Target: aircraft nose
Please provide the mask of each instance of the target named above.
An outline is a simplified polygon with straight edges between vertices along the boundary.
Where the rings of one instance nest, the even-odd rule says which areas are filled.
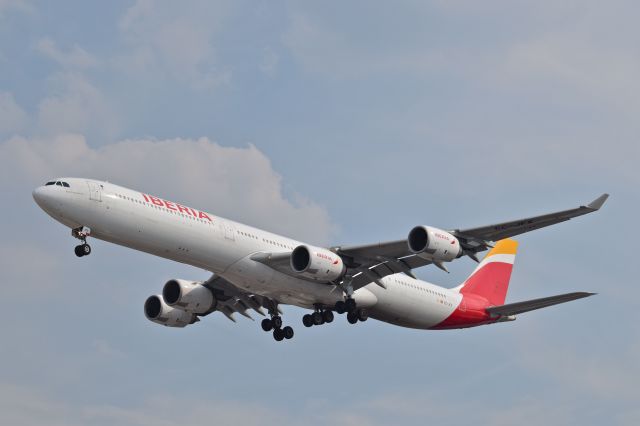
[[[53,196],[50,189],[43,186],[41,186],[34,189],[32,193],[35,202],[45,211],[52,208],[53,202]]]
[[[44,198],[43,193],[43,187],[41,186],[42,187],[38,187],[33,190],[32,195],[35,201],[38,205],[42,205],[41,202],[42,204]]]

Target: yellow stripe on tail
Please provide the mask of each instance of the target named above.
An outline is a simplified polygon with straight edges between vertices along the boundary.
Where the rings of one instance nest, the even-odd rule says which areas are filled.
[[[497,242],[495,246],[489,251],[485,258],[495,255],[500,254],[504,254],[515,255],[517,252],[518,242],[512,239],[504,239]]]

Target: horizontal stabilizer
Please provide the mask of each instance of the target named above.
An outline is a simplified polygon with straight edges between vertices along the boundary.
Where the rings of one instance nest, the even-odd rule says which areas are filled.
[[[534,310],[587,297],[594,295],[597,293],[579,292],[575,292],[566,294],[520,302],[491,307],[486,309],[488,314],[498,316],[504,316],[515,315]]]

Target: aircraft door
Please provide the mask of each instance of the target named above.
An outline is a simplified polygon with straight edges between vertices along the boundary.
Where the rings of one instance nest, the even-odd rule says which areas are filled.
[[[89,187],[89,196],[90,200],[101,202],[102,200],[102,190],[101,185],[95,182],[87,181],[87,183]]]
[[[224,227],[225,238],[229,240],[234,241],[235,239],[235,230],[233,226],[233,225],[226,221],[225,220],[223,225]]]

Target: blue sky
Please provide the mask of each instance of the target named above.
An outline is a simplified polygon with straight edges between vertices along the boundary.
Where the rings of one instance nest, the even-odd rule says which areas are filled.
[[[469,424],[638,424],[639,343],[636,277],[632,272],[637,232],[640,99],[637,6],[634,2],[331,2],[190,2],[118,1],[100,3],[0,0],[0,174],[4,182],[0,250],[0,268],[3,272],[0,360],[0,421],[4,424],[211,424],[404,424]],[[169,330],[146,321],[141,311],[144,300],[171,278],[206,279],[206,272],[96,241],[90,258],[76,260],[68,230],[48,218],[31,200],[31,189],[48,178],[62,174],[107,179],[313,243],[346,244],[401,238],[417,223],[457,229],[576,206],[608,191],[613,195],[601,212],[522,237],[508,302],[579,290],[599,292],[597,297],[521,316],[516,322],[460,331],[434,332],[408,330],[373,321],[353,327],[344,321],[306,330],[300,325],[301,309],[285,307],[285,321],[298,327],[295,340],[278,345],[253,322],[240,318],[235,325],[218,313],[185,330]],[[451,288],[470,274],[474,263],[465,258],[452,265],[448,275],[434,268],[417,271],[422,278]]]

